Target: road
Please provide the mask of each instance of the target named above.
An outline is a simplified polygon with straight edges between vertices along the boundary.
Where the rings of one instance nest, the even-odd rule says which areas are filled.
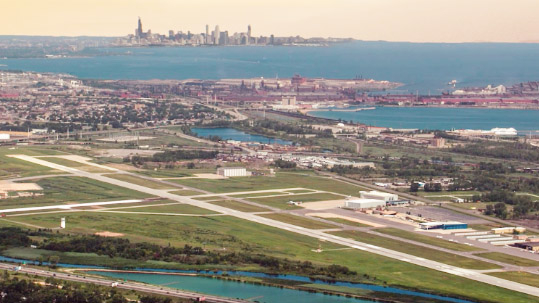
[[[254,215],[212,204],[207,202],[195,200],[191,198],[170,193],[164,190],[154,189],[111,178],[95,173],[87,172],[46,161],[45,160],[25,155],[8,155],[11,157],[59,170],[65,171],[73,174],[76,176],[84,177],[160,197],[207,209],[231,216],[285,230],[295,233],[311,237],[367,252],[376,254],[443,272],[481,282],[539,297],[539,288],[487,275],[477,271],[456,267],[392,250],[325,233],[322,231],[309,229]]]
[[[202,297],[206,298],[205,302],[220,303],[243,303],[248,301],[242,300],[215,296],[167,288],[131,282],[123,282],[117,284],[116,288],[131,290],[160,295],[191,299],[196,299]],[[86,276],[80,276],[73,274],[59,272],[55,272],[32,268],[30,267],[23,267],[17,272],[44,277],[53,277],[57,279],[83,283],[89,283],[111,287],[113,280],[104,279]],[[10,264],[0,263],[0,269],[5,270],[14,271],[14,265]]]

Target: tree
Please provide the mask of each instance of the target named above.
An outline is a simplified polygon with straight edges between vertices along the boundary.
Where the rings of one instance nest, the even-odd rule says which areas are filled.
[[[415,182],[412,182],[410,186],[410,192],[417,192],[419,189],[419,184]]]
[[[494,208],[492,204],[489,204],[486,206],[485,215],[493,215],[494,213]]]
[[[502,219],[506,219],[508,214],[507,211],[505,203],[501,202],[494,204],[494,214],[498,217]]]

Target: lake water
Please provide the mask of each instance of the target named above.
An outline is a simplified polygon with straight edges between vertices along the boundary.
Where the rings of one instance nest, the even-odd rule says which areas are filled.
[[[373,302],[371,301],[313,293],[303,291],[287,289],[283,289],[276,287],[251,284],[224,280],[215,278],[198,276],[187,276],[167,275],[144,273],[132,273],[110,272],[93,271],[89,272],[118,279],[124,279],[156,285],[165,285],[168,287],[226,297],[239,298],[246,299],[255,297],[258,302],[275,303],[294,303],[298,302],[321,303],[331,302],[340,303]],[[382,286],[354,283],[342,282],[338,282],[331,285],[341,286],[406,295],[413,295],[428,298],[432,298],[444,301],[456,303],[472,303],[470,301],[446,297]],[[261,273],[239,272],[229,272],[228,274],[232,276],[268,277],[305,282],[306,285],[311,283],[320,284],[329,284],[319,280],[312,280],[306,277],[290,275],[280,275],[272,276]]]
[[[539,110],[480,109],[472,108],[440,108],[418,107],[378,107],[373,110],[364,110],[356,112],[316,111],[308,113],[312,116],[358,122],[370,125],[395,128],[409,128],[426,129],[449,130],[453,128],[458,129],[476,129],[489,130],[496,127],[500,127],[507,128],[512,127],[522,132],[539,130]]]
[[[526,81],[539,80],[539,44],[481,43],[465,43],[459,44],[427,43],[375,42],[357,41],[324,47],[169,47],[111,48],[102,50],[114,56],[102,56],[86,58],[28,59],[0,59],[0,68],[30,71],[68,73],[82,78],[105,79],[187,79],[191,78],[208,79],[255,77],[290,77],[297,73],[310,77],[341,78],[353,78],[357,76],[405,83],[400,91],[438,94],[448,89],[447,83],[454,79],[459,82],[458,86],[485,86],[489,84],[513,84]]]
[[[168,273],[200,273],[221,275],[225,272],[199,272],[191,270],[180,270],[137,268],[138,273],[104,272],[98,270],[106,267],[98,266],[58,263],[58,267],[75,268],[88,268],[97,270],[90,272],[113,278],[132,280],[157,285],[167,285],[168,287],[227,297],[251,298],[257,296],[263,295],[264,299],[259,302],[273,302],[282,303],[303,302],[318,303],[335,302],[352,303],[369,301],[333,296],[309,293],[303,291],[283,289],[275,287],[241,283],[237,282],[198,276],[181,276],[144,273],[146,271]],[[327,282],[320,280],[313,280],[307,277],[292,275],[272,275],[264,273],[239,271],[227,271],[228,276],[241,276],[263,278],[271,278],[303,282],[307,284],[312,283],[316,284],[341,286],[395,294],[431,298],[453,303],[474,303],[471,301],[453,298],[414,291],[368,284],[345,282]],[[0,256],[0,262],[23,263],[37,265],[37,261]],[[48,262],[43,262],[44,266],[48,266]]]
[[[292,142],[275,138],[265,137],[267,136],[255,135],[249,134],[239,130],[232,128],[193,128],[190,130],[198,135],[196,136],[208,138],[210,136],[218,136],[225,140],[234,140],[242,142],[257,142],[267,144],[272,144],[291,145]]]

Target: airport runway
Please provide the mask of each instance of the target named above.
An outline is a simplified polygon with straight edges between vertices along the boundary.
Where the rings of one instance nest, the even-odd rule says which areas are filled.
[[[223,207],[206,202],[195,200],[190,198],[169,193],[165,190],[154,189],[111,178],[95,173],[87,172],[46,161],[45,160],[24,155],[9,155],[9,156],[51,168],[68,172],[80,177],[84,177],[115,185],[137,191],[164,198],[200,207],[224,214],[270,226],[281,229],[349,247],[406,262],[458,276],[535,296],[539,296],[539,288],[491,276],[472,270],[457,267],[399,252],[337,236],[318,231],[297,226],[239,211]]]

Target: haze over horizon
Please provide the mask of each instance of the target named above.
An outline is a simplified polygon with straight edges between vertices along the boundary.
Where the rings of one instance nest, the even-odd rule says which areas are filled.
[[[293,2],[281,0],[265,1],[232,0],[228,1],[208,0],[186,3],[170,0],[98,0],[78,1],[56,0],[44,1],[20,0],[3,4],[5,15],[0,21],[1,35],[100,36],[123,36],[134,33],[138,15],[142,18],[144,29],[155,33],[168,34],[168,30],[202,33],[207,23],[211,28],[217,25],[231,33],[246,31],[247,25],[252,24],[254,36],[265,35],[287,36],[352,38],[362,40],[373,40],[419,42],[539,42],[539,34],[529,29],[539,28],[539,0],[458,0],[447,1],[433,0],[351,0],[317,1],[297,0]]]

